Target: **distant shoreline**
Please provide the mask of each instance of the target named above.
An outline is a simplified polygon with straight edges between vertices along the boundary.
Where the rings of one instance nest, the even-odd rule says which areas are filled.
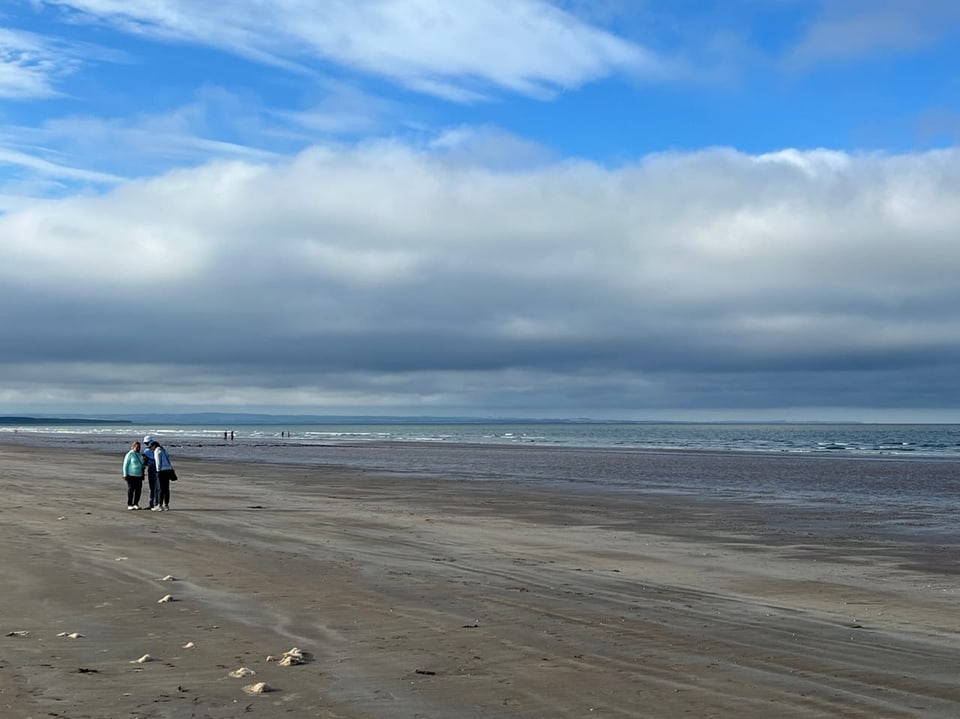
[[[132,424],[131,420],[81,419],[57,418],[44,418],[17,416],[0,416],[0,424],[37,425],[75,425],[79,424],[83,425],[102,424]]]

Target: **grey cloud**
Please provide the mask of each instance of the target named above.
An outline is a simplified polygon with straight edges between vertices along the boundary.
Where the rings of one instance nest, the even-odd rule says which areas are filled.
[[[930,0],[921,4],[910,0],[849,0],[845,2],[824,3],[822,15],[812,23],[805,34],[786,56],[785,61],[788,67],[800,69],[822,62],[857,60],[883,53],[901,53],[917,51],[957,35],[960,30],[960,8],[951,0]]]
[[[727,150],[653,156],[616,169],[564,162],[527,169],[495,169],[396,144],[373,144],[354,149],[315,147],[285,164],[222,162],[120,186],[103,196],[43,202],[0,218],[0,320],[2,328],[0,401],[26,408],[48,395],[149,410],[156,399],[140,387],[143,374],[163,378],[166,406],[298,409],[305,411],[411,413],[596,413],[798,407],[944,407],[959,399],[947,379],[960,363],[958,297],[960,157],[954,150],[895,156],[791,151],[755,157]]]

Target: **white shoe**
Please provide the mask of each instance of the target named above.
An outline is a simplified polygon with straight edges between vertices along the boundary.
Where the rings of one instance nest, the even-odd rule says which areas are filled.
[[[127,508],[127,510],[132,510],[136,508],[132,505],[128,505]]]
[[[170,509],[169,505],[164,505],[163,510],[166,511],[170,511]]]
[[[156,505],[149,510],[151,511],[162,511],[162,507],[160,505]]]

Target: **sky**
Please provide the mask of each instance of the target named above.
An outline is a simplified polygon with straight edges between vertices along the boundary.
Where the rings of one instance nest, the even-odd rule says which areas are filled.
[[[686,420],[960,421],[960,5],[954,0],[241,0],[1,0],[0,5],[0,414],[203,412]]]

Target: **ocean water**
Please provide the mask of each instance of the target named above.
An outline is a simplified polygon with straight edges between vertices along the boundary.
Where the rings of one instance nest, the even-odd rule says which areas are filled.
[[[506,481],[555,486],[585,494],[629,492],[681,495],[695,501],[757,503],[768,508],[783,526],[800,516],[818,532],[841,526],[924,539],[960,543],[960,425],[770,424],[637,424],[621,423],[349,424],[241,425],[230,428],[193,425],[60,425],[0,426],[0,442],[116,453],[118,466],[131,441],[153,433],[169,451],[175,463],[182,458],[210,461],[240,461],[324,468],[344,467],[374,473],[386,473],[400,481],[411,475],[478,481]],[[224,432],[233,430],[234,440],[224,440]]]
[[[122,444],[150,432],[166,442],[179,442],[194,446],[211,445],[224,441],[224,432],[234,431],[233,446],[258,455],[271,454],[270,449],[288,446],[314,446],[355,445],[380,442],[502,445],[621,449],[699,450],[830,456],[960,458],[960,425],[928,424],[744,424],[722,423],[711,424],[581,423],[395,423],[365,424],[357,423],[284,425],[268,424],[227,427],[198,425],[151,426],[122,424],[85,425],[0,425],[0,439],[14,435],[21,441],[40,444],[71,445],[83,442],[104,446]]]

